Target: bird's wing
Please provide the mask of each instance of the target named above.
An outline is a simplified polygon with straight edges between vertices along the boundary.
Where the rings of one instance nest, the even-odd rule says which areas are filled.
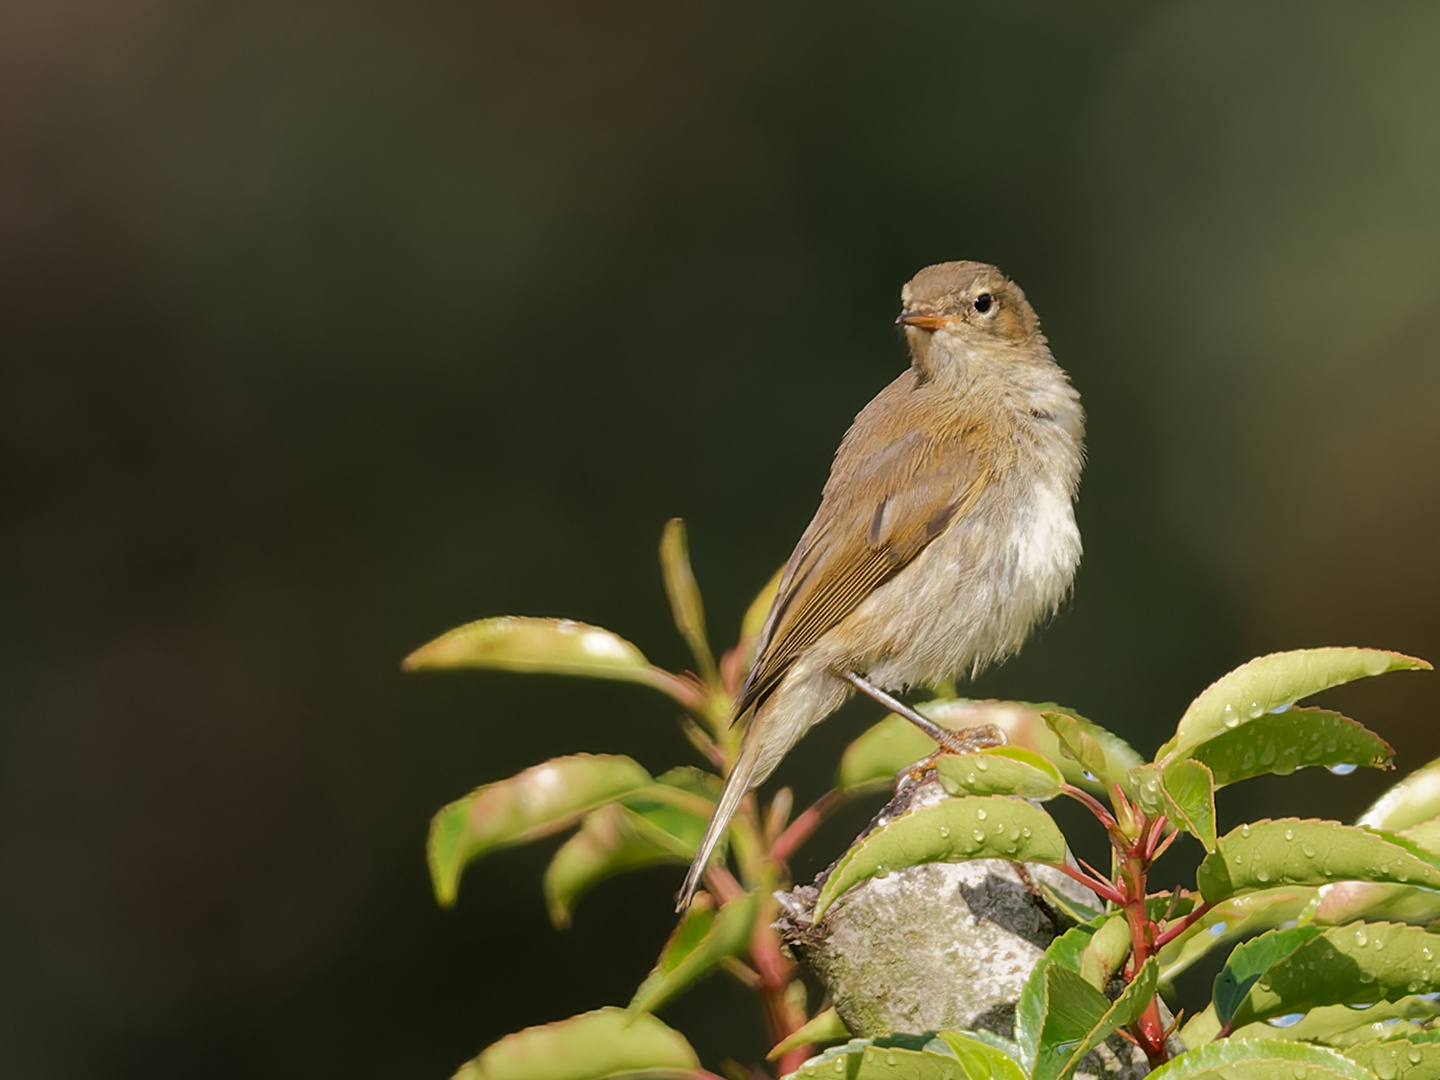
[[[873,590],[900,571],[972,504],[988,483],[991,473],[974,450],[988,441],[973,429],[943,438],[913,427],[888,444],[866,446],[848,436],[842,444],[819,510],[790,558],[758,646],[758,657],[737,699],[734,713],[736,717],[765,700],[798,656],[858,606]]]

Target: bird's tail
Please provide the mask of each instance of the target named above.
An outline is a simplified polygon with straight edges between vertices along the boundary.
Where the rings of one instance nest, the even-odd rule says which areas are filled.
[[[761,747],[759,713],[753,716],[743,739],[739,754],[726,780],[720,797],[677,898],[677,911],[683,911],[689,906],[712,855],[723,836],[742,799],[752,786]]]

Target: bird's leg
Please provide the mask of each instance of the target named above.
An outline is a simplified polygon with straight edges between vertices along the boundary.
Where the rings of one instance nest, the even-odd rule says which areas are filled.
[[[938,744],[942,752],[963,754],[990,747],[1004,745],[1006,741],[1003,731],[992,725],[982,725],[957,732],[936,724],[852,670],[840,670],[836,674],[864,694],[912,723]]]

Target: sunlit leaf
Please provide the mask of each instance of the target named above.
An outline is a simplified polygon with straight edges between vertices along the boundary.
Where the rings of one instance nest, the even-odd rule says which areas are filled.
[[[1121,777],[1110,775],[1109,765],[1104,750],[1094,735],[1070,715],[1048,710],[1040,715],[1060,743],[1062,757],[1077,762],[1085,775],[1093,777],[1102,783],[1119,782]]]
[[[1180,759],[1162,770],[1162,791],[1166,814],[1172,822],[1197,839],[1208,852],[1214,852],[1217,843],[1213,777],[1207,766],[1193,759]]]
[[[945,755],[936,760],[936,766],[943,788],[952,795],[1003,794],[1043,800],[1057,796],[1064,779],[1058,768],[1037,753],[1020,747],[1002,746],[961,755]]]
[[[1318,692],[1360,678],[1379,675],[1388,671],[1431,668],[1427,662],[1397,653],[1363,648],[1321,648],[1273,654],[1252,660],[1217,680],[1194,700],[1178,724],[1175,738],[1162,750],[1162,756],[1189,757],[1197,746],[1273,711],[1281,711]]]
[[[1395,1001],[1380,1002],[1368,1008],[1360,1009],[1340,1005],[1315,1007],[1301,1016],[1293,1014],[1237,1027],[1231,1039],[1280,1038],[1293,1041],[1319,1043],[1341,1049],[1371,1041],[1379,1037],[1413,1037],[1424,1034],[1426,1029],[1440,1014],[1440,1003],[1416,996],[1407,995]],[[1189,1035],[1192,1029],[1188,1024],[1181,1035]]]
[[[1188,930],[1162,947],[1159,955],[1162,981],[1169,983],[1198,960],[1215,950],[1297,919],[1316,899],[1317,889],[1290,887],[1246,893],[1218,903]]]
[[[818,895],[814,919],[818,922],[841,895],[865,881],[917,864],[992,858],[1057,865],[1064,863],[1066,843],[1054,821],[1045,813],[1023,800],[996,795],[942,800],[910,811],[869,833],[841,857]]]
[[[924,703],[917,707],[923,715],[944,727],[957,731],[990,724],[1004,731],[1009,746],[1034,751],[1055,765],[1069,783],[1099,792],[1104,788],[1094,776],[1087,776],[1082,765],[1063,752],[1061,742],[1041,717],[1046,711],[1067,715],[1099,744],[1110,772],[1122,775],[1141,761],[1140,756],[1121,739],[1071,711],[1057,705],[956,699]],[[839,788],[848,789],[890,782],[899,771],[936,751],[935,744],[914,725],[892,713],[852,742],[843,755],[836,782]]]
[[[1078,971],[1093,988],[1103,991],[1130,953],[1132,946],[1132,937],[1126,917],[1123,913],[1118,912],[1101,922],[1093,937],[1082,951]]]
[[[1197,883],[1206,901],[1216,902],[1247,890],[1285,885],[1320,885],[1341,880],[1372,881],[1440,888],[1440,857],[1396,835],[1332,822],[1295,819],[1281,819],[1244,825],[1218,840],[1216,851],[1205,858],[1197,872]]]
[[[1339,924],[1361,919],[1401,922],[1424,925],[1440,918],[1440,893],[1429,888],[1371,882],[1339,882],[1320,888],[1314,910],[1315,921],[1328,924]]]
[[[1424,848],[1429,851],[1440,853],[1440,817],[1435,817],[1398,831],[1400,835]]]
[[[553,1023],[524,1029],[491,1045],[457,1073],[454,1080],[597,1080],[645,1070],[667,1070],[673,1072],[698,1072],[700,1061],[684,1037],[651,1015],[633,1015],[619,1008],[609,1007]]]
[[[947,1043],[938,1037],[896,1035],[877,1039],[856,1039],[843,1046],[826,1050],[787,1076],[787,1080],[983,1080],[966,1071],[965,1066]]]
[[[637,991],[629,1006],[632,1011],[653,1011],[711,972],[720,962],[743,951],[748,945],[754,933],[759,898],[753,893],[740,896],[713,912],[706,906],[692,904],[663,950],[656,966]]]
[[[1216,1015],[1222,1024],[1228,1024],[1235,1015],[1249,991],[1269,968],[1321,933],[1321,928],[1310,924],[1265,933],[1239,946],[1232,951],[1224,967],[1214,980],[1212,994]]]
[[[718,674],[708,638],[701,594],[690,563],[687,535],[683,519],[673,518],[665,525],[660,546],[660,557],[665,587],[677,628],[689,646],[696,661],[701,675],[708,684],[714,685],[718,680]]]
[[[1089,985],[1079,974],[1060,964],[1051,964],[1044,971],[1044,1013],[1032,1074],[1033,1080],[1057,1080],[1066,1074],[1071,1054],[1100,1023],[1111,1005],[1105,995]]]
[[[1343,1053],[1376,1075],[1394,1080],[1440,1080],[1440,1033],[1430,1032],[1403,1038],[1390,1038],[1359,1043],[1346,1048]]]
[[[1231,1040],[1209,1043],[1178,1057],[1149,1074],[1149,1080],[1272,1080],[1291,1077],[1307,1080],[1376,1080],[1375,1075],[1334,1050],[1275,1039]]]
[[[1268,967],[1238,1008],[1234,1018],[1236,1026],[1287,1014],[1304,1013],[1315,1007],[1333,1005],[1366,1006],[1419,993],[1433,993],[1440,989],[1440,938],[1422,928],[1392,923],[1352,923],[1343,927],[1329,927]]]
[[[742,640],[753,640],[759,636],[767,619],[784,572],[784,566],[776,571],[754,598],[742,618],[741,636]]]
[[[460,874],[468,863],[500,847],[533,840],[576,824],[585,813],[651,783],[649,774],[633,760],[624,756],[579,754],[550,760],[508,779],[489,784],[442,808],[432,819],[427,852],[436,895],[441,904],[449,906],[455,900]]]
[[[1217,788],[1262,774],[1287,774],[1305,766],[1389,768],[1394,752],[1384,740],[1349,718],[1328,710],[1312,708],[1293,708],[1277,714],[1268,713],[1204,742],[1193,750],[1191,755],[1211,768]]]
[[[505,616],[475,621],[450,631],[412,653],[401,665],[408,671],[462,668],[486,668],[518,672],[581,676],[638,683],[660,689],[688,706],[700,700],[697,688],[650,664],[634,645],[608,630],[566,619]]]
[[[804,1046],[817,1045],[850,1039],[851,1033],[832,1006],[819,1013],[800,1028],[774,1046],[766,1055],[767,1060],[777,1060],[790,1050]]]
[[[1361,825],[1393,831],[1403,830],[1440,815],[1440,759],[1436,759],[1411,774],[1390,788],[1356,822]]]
[[[1016,1061],[1000,1048],[976,1036],[980,1033],[951,1032],[940,1032],[937,1037],[945,1042],[960,1061],[966,1076],[975,1080],[1026,1080],[1025,1075]]]

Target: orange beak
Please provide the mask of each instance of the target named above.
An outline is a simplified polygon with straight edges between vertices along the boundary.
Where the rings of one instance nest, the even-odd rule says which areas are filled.
[[[956,324],[959,320],[950,316],[942,316],[928,311],[909,311],[900,313],[896,320],[897,324],[914,327],[926,330],[932,331]]]

